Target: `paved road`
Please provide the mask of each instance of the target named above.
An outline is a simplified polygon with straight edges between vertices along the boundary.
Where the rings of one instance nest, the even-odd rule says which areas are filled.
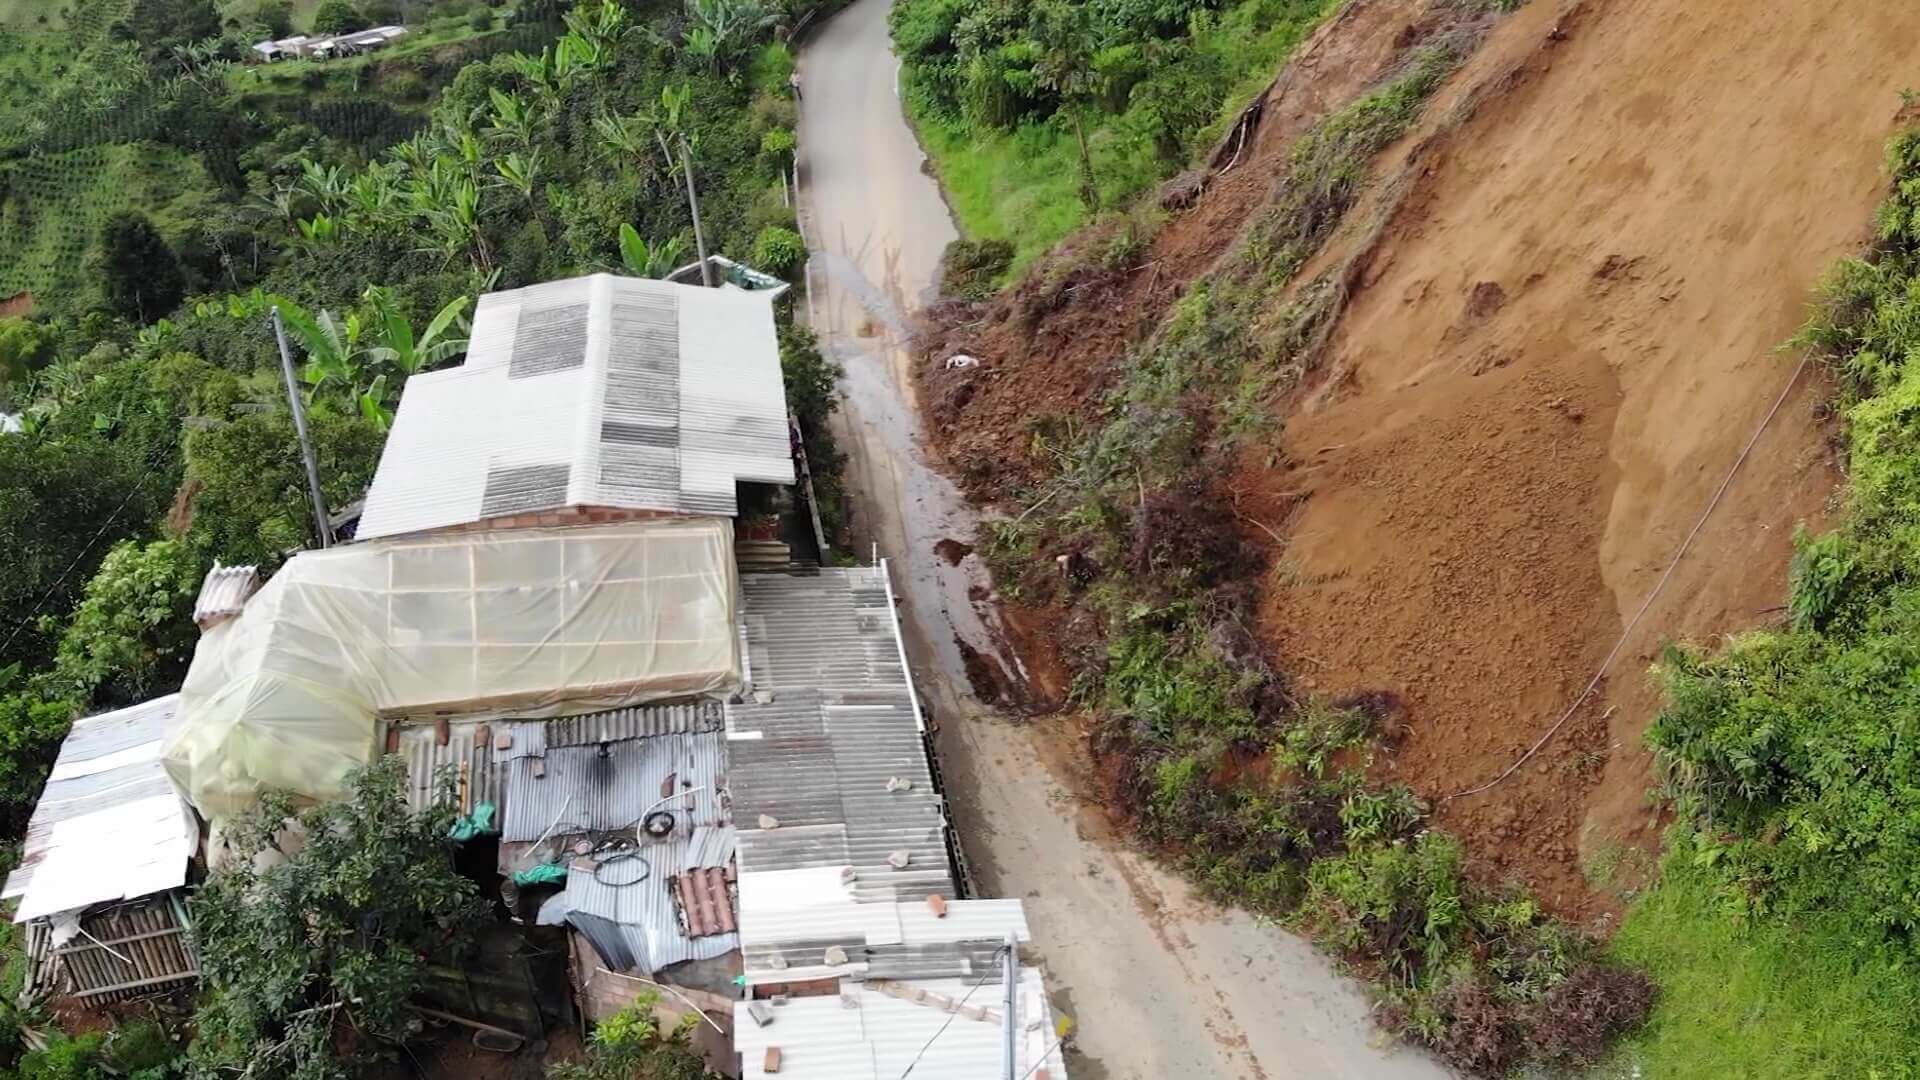
[[[958,824],[982,885],[990,894],[1025,897],[1037,941],[1029,960],[1045,967],[1058,1007],[1078,1020],[1075,1080],[1350,1077],[1371,1080],[1429,1080],[1446,1074],[1422,1057],[1381,1047],[1361,992],[1298,938],[1198,899],[1185,884],[1105,835],[1104,816],[1046,763],[1078,750],[1040,742],[1067,738],[1056,724],[1018,722],[980,705],[969,688],[956,639],[998,656],[992,610],[977,610],[969,590],[985,584],[976,557],[952,567],[933,550],[941,538],[972,539],[975,521],[962,498],[922,455],[904,344],[907,317],[925,300],[954,225],[900,111],[885,18],[888,0],[859,0],[820,29],[800,55],[802,216],[812,251],[810,313],[826,347],[845,367],[842,425],[862,556],[875,548],[893,561],[917,677],[941,724],[940,751]]]

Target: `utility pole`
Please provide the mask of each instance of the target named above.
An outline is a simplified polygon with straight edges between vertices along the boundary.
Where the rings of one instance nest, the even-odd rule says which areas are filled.
[[[279,309],[276,304],[271,310],[271,319],[281,362],[282,372],[307,477],[320,548],[332,547],[333,539],[330,521],[321,486],[315,454],[307,427],[304,406],[299,393],[292,359]]]
[[[680,134],[679,138],[684,176],[692,219],[703,286],[713,287],[712,273],[707,254],[691,164],[689,145],[684,134]]]
[[[1014,931],[1009,931],[1006,936],[1003,964],[1004,998],[1003,1007],[1004,1033],[1003,1062],[1003,1080],[1021,1080],[1016,1071],[1016,1047],[1018,1039],[1017,990],[1019,963],[1017,956],[1017,939]]]

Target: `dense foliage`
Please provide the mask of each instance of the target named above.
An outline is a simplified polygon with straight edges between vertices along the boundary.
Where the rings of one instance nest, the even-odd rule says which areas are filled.
[[[806,255],[781,177],[793,164],[795,117],[783,29],[827,5],[811,0],[698,0],[684,8],[641,0],[525,1],[495,8],[465,0],[214,6],[211,0],[119,0],[57,9],[46,0],[0,0],[0,302],[25,289],[27,314],[0,318],[0,545],[0,814],[0,842],[19,837],[72,717],[176,689],[197,636],[189,611],[203,573],[216,561],[272,568],[316,538],[269,316],[277,310],[290,342],[328,506],[343,511],[365,493],[406,379],[462,359],[474,298],[485,292],[601,270],[657,277],[692,258],[696,245],[687,183],[696,187],[706,250],[797,277]],[[426,953],[451,949],[474,911],[445,857],[444,821],[408,817],[385,764],[370,770],[350,804],[305,812],[307,848],[274,869],[236,864],[200,891],[195,913],[208,996],[193,1057],[202,1075],[333,1076],[409,1027],[402,1003]],[[830,530],[839,508],[833,366],[781,310],[781,357]],[[412,33],[384,51],[336,60],[242,64],[260,36],[405,19]],[[137,1070],[111,1061],[113,1047],[59,1045],[27,1063],[0,1037],[6,1067]],[[269,848],[279,806],[236,831],[241,848]],[[649,1035],[645,1063],[679,1077],[682,1049]],[[598,1055],[620,1062],[631,1039]]]
[[[1920,130],[1895,137],[1887,152],[1895,189],[1880,213],[1878,241],[1868,256],[1844,261],[1832,272],[1801,341],[1835,373],[1846,430],[1850,491],[1841,523],[1826,535],[1802,538],[1791,576],[1789,628],[1747,634],[1720,651],[1672,648],[1661,661],[1670,703],[1649,732],[1686,813],[1707,827],[1691,838],[1691,856],[1720,873],[1727,903],[1743,913],[1845,910],[1877,939],[1918,961],[1911,942],[1920,922],[1920,774],[1920,707],[1912,674],[1920,668],[1920,317]]]
[[[237,1067],[291,1080],[332,1080],[353,1075],[352,1065],[414,1030],[419,1021],[406,1005],[420,985],[429,956],[446,961],[468,943],[489,912],[474,883],[454,870],[450,831],[457,815],[449,799],[417,814],[407,804],[405,762],[388,755],[350,776],[347,798],[294,813],[286,796],[269,796],[251,812],[228,823],[223,837],[229,857],[192,896],[191,915],[204,988],[192,1054],[196,1075],[220,1076]]]
[[[996,239],[1015,243],[1022,264],[1100,208],[1118,206],[1149,185],[1186,166],[1221,124],[1224,110],[1250,96],[1329,5],[1325,0],[1011,0],[901,0],[890,13],[894,42],[904,61],[906,99],[971,239]]]

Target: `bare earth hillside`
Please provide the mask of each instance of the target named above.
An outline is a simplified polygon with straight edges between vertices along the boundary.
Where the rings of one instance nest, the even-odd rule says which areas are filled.
[[[1288,470],[1248,469],[1236,485],[1267,513],[1290,513],[1282,574],[1263,600],[1263,631],[1288,670],[1320,689],[1388,688],[1404,695],[1413,731],[1390,767],[1433,799],[1491,780],[1550,727],[1586,683],[1662,573],[1793,370],[1795,357],[1775,351],[1794,332],[1822,268],[1861,245],[1885,180],[1880,164],[1920,26],[1920,8],[1896,4],[1846,8],[1810,2],[1662,4],[1648,0],[1535,3],[1501,26],[1379,173],[1406,178],[1392,205],[1360,206],[1322,261],[1353,258],[1352,296],[1313,386],[1285,404]],[[1803,377],[1593,699],[1531,763],[1495,790],[1442,804],[1438,817],[1496,868],[1529,878],[1549,903],[1570,915],[1606,905],[1588,894],[1580,867],[1611,861],[1615,845],[1653,840],[1642,732],[1659,704],[1644,674],[1664,640],[1726,634],[1776,618],[1795,524],[1818,515],[1834,478],[1823,447],[1817,378]]]
[[[1791,376],[1798,357],[1776,349],[1795,331],[1823,267],[1860,247],[1885,184],[1880,148],[1899,117],[1920,7],[1892,4],[1843,7],[1806,0],[1669,4],[1646,0],[1536,0],[1501,23],[1427,106],[1420,125],[1374,163],[1367,193],[1296,282],[1335,272],[1348,295],[1312,377],[1273,408],[1282,430],[1221,481],[1275,568],[1263,577],[1260,632],[1279,667],[1318,691],[1391,690],[1405,701],[1408,732],[1380,768],[1438,803],[1438,823],[1464,836],[1487,877],[1520,877],[1560,914],[1602,917],[1618,902],[1591,882],[1627,848],[1658,840],[1641,734],[1659,705],[1645,673],[1665,640],[1709,638],[1777,620],[1794,527],[1820,517],[1834,483],[1817,372],[1801,378],[1594,697],[1525,768],[1483,795],[1444,798],[1495,778],[1556,722],[1613,647]],[[1352,0],[1303,47],[1266,97],[1266,118],[1245,158],[1157,234],[1135,271],[1036,274],[990,305],[949,322],[929,352],[980,356],[979,374],[962,382],[923,369],[923,402],[952,469],[974,495],[993,500],[1040,473],[1033,432],[1092,412],[1130,345],[1152,333],[1175,299],[1226,255],[1260,208],[1296,137],[1329,109],[1384,79],[1432,29],[1435,4]]]

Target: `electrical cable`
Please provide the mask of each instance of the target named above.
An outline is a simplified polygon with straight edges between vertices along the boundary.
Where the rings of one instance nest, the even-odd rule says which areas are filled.
[[[157,462],[149,461],[146,470],[100,528],[35,604],[30,614],[20,622],[0,645],[0,655],[4,655],[24,628],[37,622],[42,608],[47,601],[111,527],[158,467]]]
[[[898,1080],[906,1080],[931,1046],[948,1028],[959,1015],[960,1008],[964,1007],[973,994],[990,979],[1002,973],[997,968],[990,968],[973,985],[961,999],[958,1005],[950,1013],[946,1020],[915,1056]],[[1006,951],[1004,945],[996,949],[993,955],[996,960]]]
[[[1482,793],[1503,782],[1516,772],[1553,738],[1593,693],[1641,620],[1671,578],[1675,570],[1722,499],[1739,470],[1798,382],[1812,355],[1810,351],[1804,355],[1771,407],[1748,440],[1698,519],[1678,549],[1659,580],[1627,624],[1591,680],[1560,717],[1531,747],[1498,776],[1484,784],[1445,796],[1443,802]]]
[[[597,883],[613,888],[624,888],[639,884],[650,878],[652,869],[650,861],[640,854],[638,850],[626,850],[617,852],[599,861],[594,868],[592,876]],[[611,866],[630,860],[636,861],[644,868],[640,876],[627,881],[609,881],[602,877],[602,871]]]

